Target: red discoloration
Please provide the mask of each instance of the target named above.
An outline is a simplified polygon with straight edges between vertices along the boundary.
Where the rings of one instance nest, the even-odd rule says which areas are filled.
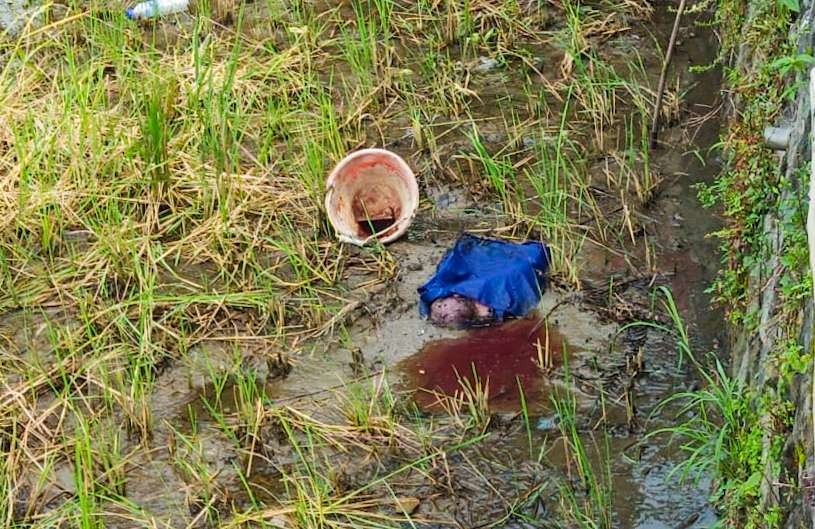
[[[432,409],[438,398],[430,392],[436,392],[450,396],[461,390],[460,379],[467,379],[472,386],[474,381],[473,368],[481,381],[489,384],[489,403],[493,410],[519,410],[519,382],[528,403],[541,402],[545,396],[544,388],[545,376],[538,362],[538,343],[544,350],[548,343],[549,357],[554,364],[560,364],[563,350],[563,337],[554,329],[536,328],[538,321],[525,319],[507,323],[501,326],[476,329],[461,338],[439,340],[427,344],[420,352],[404,361],[402,366],[416,389],[415,399],[420,406],[426,409]]]
[[[383,166],[389,172],[394,173],[398,173],[398,168],[384,159],[380,158],[370,158],[366,157],[364,158],[360,158],[357,162],[352,164],[347,167],[345,175],[352,178],[359,176],[360,172],[370,169],[380,170]]]
[[[418,187],[414,175],[409,166],[397,154],[381,149],[363,149],[346,156],[332,171],[327,180],[326,209],[332,225],[346,242],[362,245],[374,238],[386,243],[391,242],[403,234],[409,225],[418,204]]]

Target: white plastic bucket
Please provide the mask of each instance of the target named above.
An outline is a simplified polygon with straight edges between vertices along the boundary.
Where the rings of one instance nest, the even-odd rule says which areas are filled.
[[[329,175],[326,184],[325,204],[329,219],[341,241],[361,246],[373,240],[383,243],[392,242],[404,234],[416,213],[419,201],[419,189],[414,173],[403,159],[395,153],[382,149],[363,149],[350,154],[340,161]]]

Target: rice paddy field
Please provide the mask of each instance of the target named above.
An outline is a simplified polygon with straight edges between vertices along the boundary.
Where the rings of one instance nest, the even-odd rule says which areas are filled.
[[[658,432],[672,424],[679,409],[663,399],[700,383],[696,358],[717,347],[724,322],[702,291],[719,267],[715,244],[704,237],[718,222],[697,204],[694,185],[716,175],[719,96],[716,41],[703,6],[684,16],[660,114],[658,142],[650,141],[656,90],[674,17],[674,5],[635,0],[326,0],[196,1],[189,12],[146,23],[126,20],[123,3],[92,0],[29,7],[28,22],[0,36],[0,526],[12,528],[391,528],[701,528],[716,522],[706,472],[688,472],[683,451]],[[549,287],[534,318],[547,333],[538,348],[535,388],[490,385],[490,378],[463,378],[457,391],[428,398],[416,376],[431,344],[468,334],[432,326],[418,316],[416,291],[461,231],[509,239],[546,241],[553,256]],[[342,156],[361,147],[384,147],[401,155],[416,172],[423,199],[407,236],[392,245],[349,246],[338,242],[324,209],[324,178]]]

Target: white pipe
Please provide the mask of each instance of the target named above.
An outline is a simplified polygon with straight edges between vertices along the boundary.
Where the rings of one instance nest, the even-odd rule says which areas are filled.
[[[786,150],[788,147],[791,135],[792,129],[791,127],[773,127],[769,126],[764,129],[763,135],[765,143],[771,148],[775,150]]]

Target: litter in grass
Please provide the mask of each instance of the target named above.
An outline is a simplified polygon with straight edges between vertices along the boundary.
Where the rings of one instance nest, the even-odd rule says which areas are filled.
[[[131,20],[154,18],[182,12],[187,11],[189,4],[189,0],[150,0],[139,3],[133,7],[127,8],[124,15]]]
[[[373,240],[386,243],[396,240],[408,229],[417,208],[419,197],[418,186],[413,172],[404,160],[394,153],[383,149],[364,149],[348,155],[331,171],[326,184],[325,205],[329,218],[341,241],[361,246]]]

